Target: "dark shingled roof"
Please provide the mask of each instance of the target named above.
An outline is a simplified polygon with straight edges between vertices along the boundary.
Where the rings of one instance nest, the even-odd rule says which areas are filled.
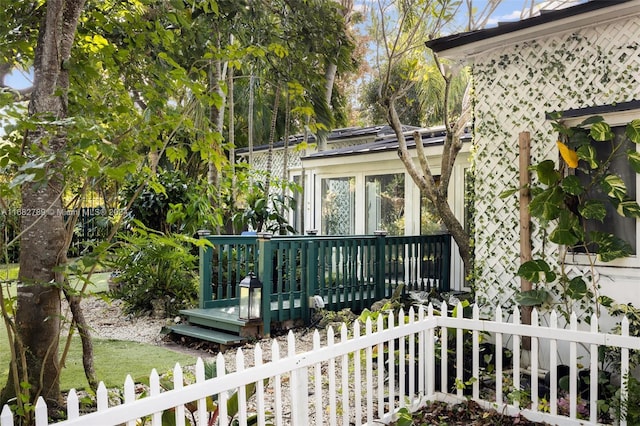
[[[426,45],[434,51],[439,52],[514,32],[552,22],[565,18],[571,17],[619,4],[628,2],[632,0],[593,0],[563,9],[549,11],[541,10],[540,15],[519,21],[502,23],[494,27],[455,34],[427,41]]]
[[[377,138],[394,135],[393,129],[387,125],[373,125],[375,126],[341,128],[332,130],[329,134],[327,138],[328,143],[338,142],[341,140],[346,140],[370,136]],[[294,135],[289,138],[289,145],[293,146],[299,143],[303,143],[304,135]],[[269,145],[261,145],[254,147],[254,152],[266,151]],[[403,132],[408,132],[419,129],[419,127],[404,125]],[[275,149],[284,148],[284,141],[282,140],[273,144]],[[307,139],[309,143],[316,143],[315,135],[310,133]],[[248,148],[241,148],[236,150],[237,155],[248,153]]]
[[[314,153],[302,158],[302,160],[308,160],[332,157],[347,156],[392,151],[397,151],[399,147],[399,143],[395,135],[380,138],[372,142],[358,145],[345,147],[332,150],[323,151]],[[425,147],[429,146],[440,145],[444,143],[445,132],[444,131],[426,132],[422,134],[422,142]],[[412,135],[406,135],[405,137],[408,149],[415,149],[415,141]],[[463,133],[462,140],[466,142],[471,140],[471,133]]]

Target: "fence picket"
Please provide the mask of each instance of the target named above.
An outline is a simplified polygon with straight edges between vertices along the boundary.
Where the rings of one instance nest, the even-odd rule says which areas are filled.
[[[480,379],[480,366],[479,353],[480,349],[479,344],[479,330],[472,330],[472,349],[473,353],[472,366],[472,372],[471,374],[474,379],[472,386],[472,397],[477,400],[479,399]],[[472,309],[472,318],[474,322],[479,321],[480,317],[479,308],[475,303]]]
[[[35,407],[35,422],[36,426],[48,426],[48,413],[46,403],[40,395],[37,400]]]
[[[502,350],[503,346],[503,337],[502,333],[498,332],[495,336],[495,346],[496,350],[495,354],[496,364],[496,401],[495,401],[499,408],[504,405],[503,398],[503,354]],[[495,320],[498,324],[503,322],[503,317],[502,310],[499,305],[496,310],[495,316]]]
[[[373,420],[373,388],[374,390],[373,381],[373,353],[372,346],[368,346],[365,350],[366,364],[366,368],[365,372],[366,376],[366,387],[365,385],[367,400],[367,424],[370,424]],[[372,334],[372,323],[370,317],[366,319],[365,328],[365,335],[369,338]]]
[[[306,366],[292,370],[290,379],[291,383],[290,389],[291,393],[291,410],[292,414],[291,416],[293,424],[303,424],[308,421],[309,417],[308,406],[308,376]],[[288,356],[291,358],[295,357],[296,352],[295,341],[295,337],[292,331],[289,331],[288,338]]]
[[[376,359],[377,363],[376,367],[377,373],[377,380],[376,384],[377,392],[377,408],[378,418],[382,418],[384,415],[384,406],[385,408],[384,399],[384,376],[385,378],[384,345],[381,341],[377,346],[377,354]],[[384,329],[384,319],[382,315],[377,316],[377,331],[380,331]]]
[[[245,384],[239,384],[237,391],[238,399],[237,397],[238,405],[238,421],[240,426],[247,426],[248,421],[247,414],[247,389]],[[242,349],[237,349],[236,356],[236,371],[240,372],[244,371],[245,367],[244,356]]]
[[[131,376],[127,375],[124,385],[124,405],[129,404],[135,401],[135,385]],[[127,426],[135,426],[137,422],[133,419],[127,422]]]
[[[180,365],[177,362],[174,368],[173,373],[174,389],[178,391],[184,387],[183,371]],[[184,405],[180,404],[175,409],[175,418],[177,426],[185,426],[185,409]]]
[[[457,328],[456,333],[456,376],[455,380],[456,384],[456,395],[461,398],[463,395],[463,387],[458,385],[457,380],[464,382],[463,369],[464,363],[463,359],[464,355],[463,334],[464,330],[461,328]],[[456,318],[461,319],[463,318],[463,308],[461,302],[458,302],[456,306]]]
[[[532,404],[531,408],[534,412],[538,411],[539,399],[538,372],[538,358],[539,342],[537,337],[531,337],[531,344],[530,357],[531,361],[530,365],[531,383],[531,394]],[[534,307],[531,313],[531,327],[539,327],[538,310]]]
[[[569,387],[570,409],[570,418],[574,420],[577,416],[577,366],[577,343],[573,341],[569,343],[569,360],[570,372],[569,381],[570,379]],[[570,329],[574,331],[577,330],[577,318],[575,312],[572,312],[570,319]]]
[[[426,345],[427,351],[426,364],[425,364],[427,380],[426,391],[427,396],[431,397],[435,392],[435,332],[434,328],[429,327],[426,336]],[[430,302],[427,308],[427,318],[433,320],[433,306]]]
[[[100,382],[96,394],[96,401],[97,411],[102,411],[108,409],[108,392],[106,387],[103,382]]]
[[[558,392],[557,385],[558,381],[557,372],[557,340],[553,338],[549,342],[550,348],[550,360],[549,364],[550,368],[549,374],[550,378],[550,413],[553,415],[557,415],[557,400]],[[550,329],[554,330],[558,328],[557,320],[558,320],[556,311],[552,310],[550,317]]]
[[[329,408],[329,424],[333,426],[337,425],[336,413],[337,415],[336,402],[336,375],[335,362],[335,358],[331,357],[328,361],[328,378]],[[327,347],[334,347],[334,332],[333,327],[330,326],[327,331]]]
[[[218,418],[219,426],[228,426],[229,423],[227,405],[228,399],[228,395],[227,391],[221,391],[218,396]],[[226,367],[224,358],[222,354],[218,353],[216,360],[216,377],[224,378],[226,375]]]
[[[8,405],[4,405],[4,406],[1,413],[0,414],[0,426],[14,426],[13,415]]]
[[[257,418],[258,426],[266,426],[266,408],[264,399],[265,397],[265,386],[263,380],[258,380],[256,384],[256,400]],[[254,350],[254,365],[260,367],[263,363],[263,352],[259,343],[256,343]]]
[[[321,363],[316,363],[314,367],[314,386],[316,422],[323,418],[322,388],[322,367]],[[315,329],[313,336],[313,350],[316,351],[320,349],[320,338],[319,331]],[[358,372],[356,370],[356,375]]]
[[[149,392],[151,396],[160,395],[160,381],[159,376],[155,367],[150,374],[149,382],[150,386]],[[162,420],[162,412],[158,411],[152,415],[152,426],[161,426]]]
[[[441,330],[441,357],[440,361],[441,365],[441,382],[440,391],[444,393],[449,393],[448,384],[448,330],[445,326]],[[443,301],[440,312],[442,317],[447,317],[448,311],[447,313],[448,307],[445,301],[444,303]]]
[[[341,364],[342,374],[341,372],[342,381],[341,385],[342,391],[342,401],[343,425],[348,425],[350,422],[350,393],[349,380],[350,376],[349,369],[349,354],[343,354]],[[346,324],[342,322],[341,329],[341,343],[346,343],[348,340],[348,330]]]
[[[515,407],[519,409],[519,402],[518,392],[521,388],[520,383],[520,365],[521,353],[520,336],[516,334],[512,335],[513,342],[512,373],[513,387],[516,391],[516,397],[512,402]],[[516,305],[513,312],[513,324],[517,325],[521,325],[520,316],[520,311]]]
[[[621,350],[621,359],[620,374],[622,379],[621,382],[621,386],[620,397],[622,401],[628,401],[628,386],[629,364],[629,349],[623,347]],[[628,319],[625,315],[621,322],[621,336],[629,336],[629,323]],[[627,421],[626,417],[627,411],[626,404],[622,404],[620,426],[627,426]]]
[[[411,333],[409,336],[409,355],[408,366],[409,380],[408,391],[407,395],[409,399],[413,399],[415,395],[416,391],[416,376],[415,347],[416,341],[415,334]],[[411,326],[415,321],[414,311],[413,307],[410,307],[408,320]]]
[[[361,361],[360,357],[362,352],[358,349],[354,354],[354,382],[355,404],[355,410],[356,426],[360,426],[362,417],[362,388],[361,365]],[[357,340],[360,336],[360,326],[359,321],[355,321],[353,328],[353,338]],[[320,401],[322,399],[319,397]]]
[[[590,372],[589,395],[591,400],[598,400],[600,396],[598,394],[599,375],[598,366],[598,346],[594,344],[590,344]],[[594,312],[591,317],[591,322],[590,331],[597,334],[599,326],[597,317]],[[597,422],[597,404],[590,404],[590,421],[594,423]]]
[[[418,334],[418,353],[419,357],[418,370],[419,377],[418,378],[418,387],[420,395],[425,395],[425,377],[426,373],[425,368],[425,348],[426,344],[425,339],[426,339],[424,331],[420,331]],[[424,320],[424,311],[420,306],[418,309],[418,321],[421,322]],[[413,316],[416,314],[414,309],[411,314]]]
[[[206,397],[198,399],[197,406],[197,414],[198,422],[199,426],[206,426],[208,423],[207,402]],[[204,382],[206,378],[205,371],[205,366],[203,361],[201,357],[198,357],[195,368],[196,383],[200,383]],[[156,425],[160,426],[160,424]]]
[[[397,364],[398,372],[399,405],[400,409],[401,408],[406,406],[406,393],[405,389],[406,381],[405,373],[406,357],[406,336],[401,336],[398,341],[398,360]],[[405,318],[404,309],[400,308],[398,315],[398,322],[399,326],[405,324]]]
[[[391,339],[388,343],[388,360],[386,364],[387,374],[388,379],[387,388],[388,390],[387,395],[387,399],[389,402],[389,407],[395,406],[395,368],[396,364],[395,357],[395,340]],[[390,311],[388,319],[388,329],[392,329],[395,328],[395,317],[392,311],[391,313]],[[379,381],[378,386],[382,387]]]
[[[277,374],[274,378],[274,385],[275,407],[275,422],[276,426],[280,426],[284,425],[283,420],[282,393],[282,388],[281,383],[282,379],[280,374]],[[272,360],[277,362],[280,358],[280,349],[277,340],[273,339],[272,348]]]
[[[69,392],[67,398],[67,417],[70,419],[74,419],[79,417],[79,400],[76,391],[72,388]]]

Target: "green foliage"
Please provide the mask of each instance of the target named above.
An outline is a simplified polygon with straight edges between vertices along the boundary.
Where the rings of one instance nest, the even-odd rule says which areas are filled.
[[[181,171],[171,171],[163,170],[149,180],[149,176],[141,177],[139,181],[132,181],[121,191],[122,205],[126,205],[131,202],[129,210],[133,219],[140,221],[144,226],[157,231],[168,232],[172,228],[167,219],[173,205],[187,205],[189,200],[187,179]],[[144,185],[142,191],[138,193],[139,185]]]
[[[300,191],[300,187],[293,182],[272,181],[270,191],[266,195],[264,182],[257,176],[246,180],[240,188],[239,200],[244,207],[231,217],[236,230],[245,230],[250,229],[257,232],[284,233],[295,233],[295,229],[288,224],[288,211],[296,209],[296,198],[288,194]]]
[[[620,390],[617,391],[615,397],[612,402],[612,407],[618,420],[626,420],[627,424],[632,425],[640,424],[640,381],[631,375],[629,374],[624,377],[623,379],[627,386],[627,394],[626,399],[622,397]]]
[[[592,224],[605,222],[608,213],[607,205],[613,206],[620,216],[634,218],[640,217],[640,205],[629,196],[623,179],[614,173],[613,162],[624,153],[621,148],[625,142],[624,136],[619,137],[601,117],[591,117],[576,127],[566,127],[560,122],[554,122],[553,127],[560,135],[558,146],[562,160],[558,167],[553,160],[545,160],[530,167],[536,174],[538,183],[530,187],[532,198],[529,207],[532,217],[538,220],[542,227],[549,230],[545,237],[551,242],[563,247],[558,268],[553,266],[543,257],[523,263],[516,274],[537,285],[534,289],[517,295],[517,302],[524,306],[540,306],[547,302],[555,303],[566,318],[578,307],[585,313],[599,312],[598,283],[593,277],[598,276],[593,269],[597,257],[599,261],[608,262],[628,256],[632,253],[630,245],[620,237],[608,232],[603,232]],[[582,253],[590,259],[591,271],[583,276],[568,276],[565,259],[569,252]],[[637,131],[640,120],[634,120],[626,127],[625,134],[632,142],[638,143]],[[633,165],[633,160],[626,156]]]
[[[113,291],[113,296],[123,300],[128,311],[134,313],[148,312],[153,309],[152,301],[160,300],[164,302],[167,315],[176,315],[180,309],[192,307],[197,301],[197,257],[191,252],[195,244],[201,244],[205,241],[175,234],[162,234],[145,228],[138,222],[138,228],[134,228],[131,233],[120,233],[120,241],[111,264],[118,273],[117,279],[118,287]]]

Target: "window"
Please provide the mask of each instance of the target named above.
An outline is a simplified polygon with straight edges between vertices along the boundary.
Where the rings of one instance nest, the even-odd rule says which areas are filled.
[[[321,191],[322,233],[326,235],[353,235],[355,230],[355,177],[339,177],[337,178],[323,178],[321,181]]]
[[[387,231],[388,235],[404,235],[405,231],[405,221],[404,217],[405,199],[405,178],[403,173],[391,174],[367,176],[365,180],[365,214],[366,226],[365,230],[366,234],[372,234],[377,230],[382,230]]]
[[[601,171],[578,168],[575,173],[585,189],[587,198],[603,201],[606,209],[606,216],[602,221],[591,219],[582,219],[587,233],[595,231],[613,234],[629,244],[635,256],[637,248],[636,233],[637,220],[632,217],[625,217],[620,215],[613,204],[609,202],[609,198],[600,185],[590,185],[593,175]],[[628,139],[625,134],[625,126],[618,126],[611,129],[615,133],[614,146],[620,144],[620,147],[609,164],[608,172],[612,173],[621,178],[626,188],[627,194],[631,199],[636,199],[636,173],[627,159],[627,152],[636,149],[635,144]],[[595,157],[600,162],[606,161],[611,152],[611,144],[606,142],[598,142],[592,141],[591,145],[595,151]],[[589,247],[590,252],[597,252],[597,247]],[[580,248],[575,251],[581,252]]]
[[[635,135],[640,113],[640,100],[567,111],[562,114],[562,126],[571,127],[569,147],[578,153],[577,169],[569,169],[569,174],[574,174],[578,183],[586,192],[578,195],[581,202],[588,197],[606,208],[589,209],[588,213],[593,217],[603,217],[602,221],[585,217],[587,212],[572,208],[573,204],[570,198],[565,201],[565,205],[572,211],[578,210],[578,218],[586,231],[587,246],[569,248],[573,255],[572,263],[587,264],[594,260],[583,255],[587,249],[592,253],[598,253],[598,261],[602,260],[604,265],[614,267],[637,267],[637,252],[640,238],[637,218],[627,217],[638,213],[640,208],[636,201],[638,184],[640,184],[640,174],[636,173],[630,161],[637,167],[638,145],[628,140],[626,134],[627,126],[633,122],[631,135]],[[590,240],[594,232],[601,232],[600,242],[607,244],[606,251]],[[594,163],[600,163],[611,154],[613,148],[616,144],[620,145],[614,152],[613,158],[605,169]],[[598,183],[602,181],[599,176],[609,175],[605,190],[600,184],[590,185],[594,177]],[[627,247],[621,246],[618,241],[606,238],[606,235],[614,235],[616,239],[624,241]],[[595,141],[591,134],[603,136],[604,141]],[[593,170],[589,165],[589,158],[593,159],[594,166],[600,167]],[[605,137],[609,128],[614,138]],[[625,212],[625,217],[618,213],[618,209]],[[604,119],[604,123],[598,123],[600,118]]]
[[[292,223],[292,227],[300,234],[304,234],[305,230],[304,215],[304,184],[302,175],[293,175],[293,182],[301,189],[295,190],[293,196],[295,200],[295,209],[293,212]]]

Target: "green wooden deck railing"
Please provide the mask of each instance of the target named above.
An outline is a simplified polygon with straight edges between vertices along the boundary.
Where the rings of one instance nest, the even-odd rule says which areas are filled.
[[[225,307],[238,304],[238,284],[249,272],[254,272],[263,285],[262,295],[264,334],[269,335],[271,322],[301,319],[308,324],[314,296],[321,297],[327,310],[339,310],[347,307],[357,311],[370,307],[375,301],[391,296],[398,285],[403,284],[403,292],[437,290],[441,292],[450,290],[450,270],[451,236],[447,234],[412,236],[274,236],[263,234],[255,236],[235,236],[203,235],[212,245],[200,248],[200,281],[199,308]]]

